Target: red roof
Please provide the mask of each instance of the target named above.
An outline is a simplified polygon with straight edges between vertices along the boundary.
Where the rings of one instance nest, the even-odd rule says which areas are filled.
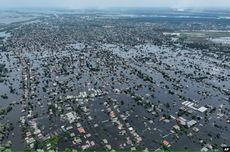
[[[170,143],[166,140],[163,140],[163,144],[166,146],[170,145],[168,144]]]

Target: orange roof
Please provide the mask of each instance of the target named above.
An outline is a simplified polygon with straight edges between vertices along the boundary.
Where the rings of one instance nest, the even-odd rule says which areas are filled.
[[[163,144],[167,146],[169,145],[169,142],[167,140],[163,140]]]
[[[81,128],[77,128],[80,133],[85,133],[85,132],[84,128],[80,127]]]

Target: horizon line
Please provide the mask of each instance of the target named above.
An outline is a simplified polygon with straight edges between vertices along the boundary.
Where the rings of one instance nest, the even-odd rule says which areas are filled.
[[[230,10],[230,6],[224,7],[190,7],[182,8],[162,6],[145,6],[137,7],[133,6],[127,7],[127,6],[125,7],[85,7],[79,8],[61,7],[9,7],[1,8],[0,6],[0,10],[32,10],[30,9],[37,10],[98,10],[115,9],[163,9],[180,10],[226,10],[226,9]]]

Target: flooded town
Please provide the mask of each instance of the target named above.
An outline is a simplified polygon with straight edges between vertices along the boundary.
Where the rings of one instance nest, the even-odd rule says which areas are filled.
[[[219,150],[230,144],[230,18],[230,11],[221,11],[217,13],[213,11],[200,12],[188,11],[148,9],[112,10],[98,10],[38,10],[0,11],[0,151],[11,150],[98,150],[111,151],[120,150],[135,151],[142,150],[146,151],[155,150],[196,150],[200,151]]]

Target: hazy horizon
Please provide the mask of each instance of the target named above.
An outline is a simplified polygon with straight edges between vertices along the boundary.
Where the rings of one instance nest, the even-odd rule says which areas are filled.
[[[50,1],[44,0],[0,0],[1,4],[0,9],[21,8],[60,8],[75,9],[96,8],[101,8],[122,7],[128,7],[132,8],[137,7],[157,7],[176,8],[180,9],[193,8],[226,8],[230,7],[230,1],[228,0],[175,0],[48,0]]]

